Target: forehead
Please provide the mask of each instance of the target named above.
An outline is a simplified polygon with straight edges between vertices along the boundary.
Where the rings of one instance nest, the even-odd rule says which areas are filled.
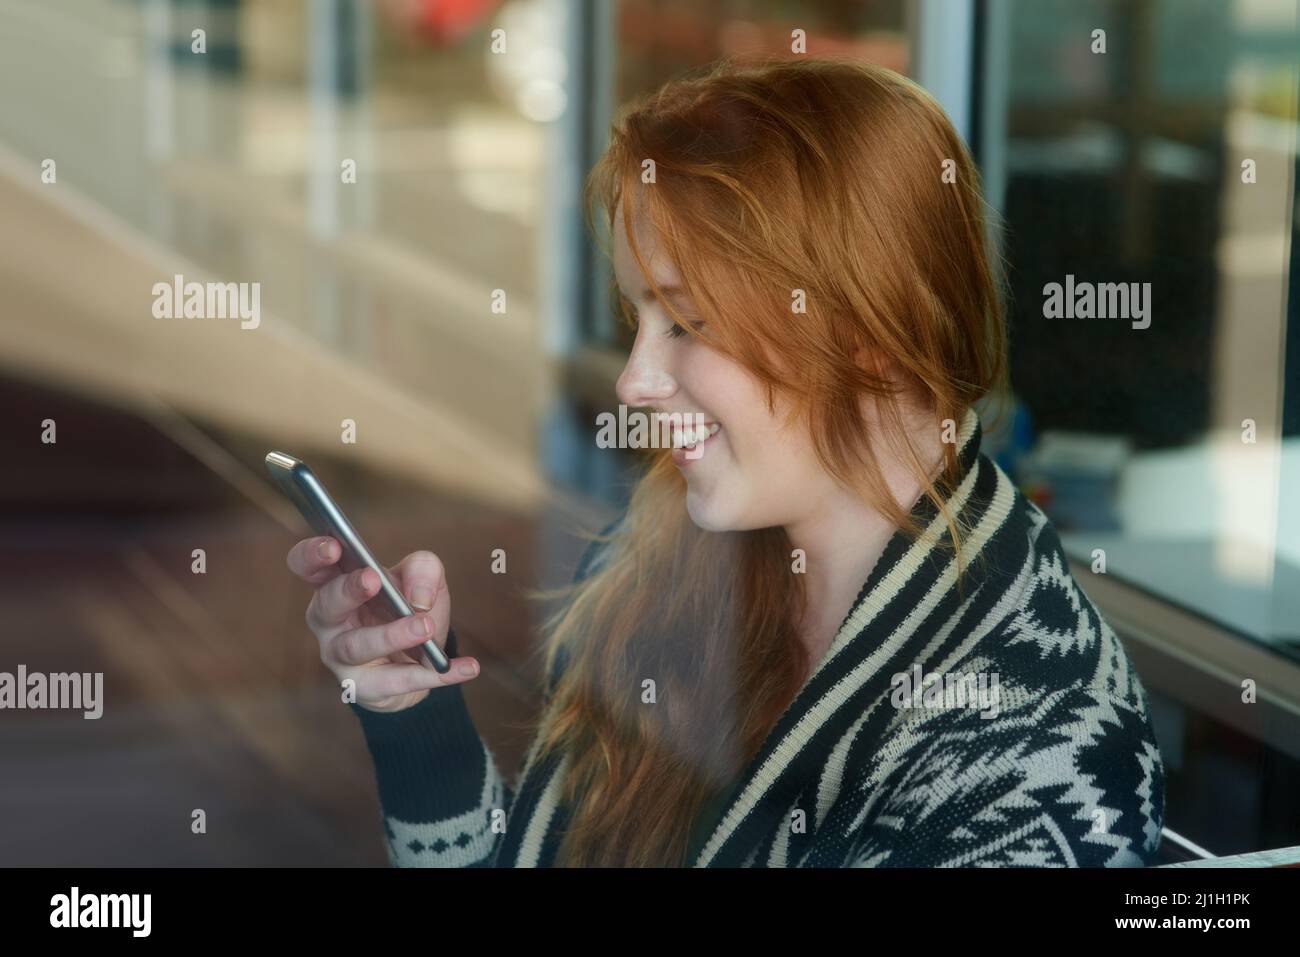
[[[656,283],[661,286],[680,285],[679,273],[665,250],[659,245],[655,232],[644,216],[634,215],[632,221],[634,236],[638,251],[649,268]],[[613,227],[613,264],[619,284],[625,290],[640,290],[648,287],[626,239],[622,204],[616,209]]]

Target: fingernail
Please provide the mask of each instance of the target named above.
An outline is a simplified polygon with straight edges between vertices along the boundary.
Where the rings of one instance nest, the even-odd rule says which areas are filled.
[[[420,637],[429,637],[433,632],[431,619],[426,616],[415,616],[410,621],[410,630],[413,635]]]
[[[474,677],[478,672],[477,664],[470,662],[466,662],[458,666],[458,670],[461,675],[465,677]]]
[[[332,560],[333,550],[333,541],[324,541],[318,547],[318,553],[320,558],[327,561]]]
[[[426,611],[431,610],[433,598],[432,591],[428,586],[418,585],[413,588],[410,598],[412,607]]]

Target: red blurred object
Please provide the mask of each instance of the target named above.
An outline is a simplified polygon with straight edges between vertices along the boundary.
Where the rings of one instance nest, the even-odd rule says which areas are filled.
[[[1054,497],[1052,488],[1048,483],[1040,481],[1031,481],[1022,487],[1022,493],[1032,502],[1045,510],[1049,508]]]
[[[450,45],[458,42],[478,27],[497,5],[497,0],[417,0],[418,12],[412,26],[423,38],[439,45]]]

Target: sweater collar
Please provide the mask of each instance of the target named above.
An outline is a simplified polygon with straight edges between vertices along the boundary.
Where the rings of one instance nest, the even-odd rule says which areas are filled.
[[[914,541],[901,529],[894,532],[861,589],[826,654],[805,685],[805,690],[848,644],[858,638],[870,620],[892,593],[892,589],[881,587],[886,580],[911,571],[913,564],[933,552],[938,544],[951,542],[941,511],[935,501],[922,493],[909,511],[922,534]],[[947,491],[939,490],[945,508],[955,515],[967,507],[973,488],[982,441],[982,425],[974,408],[967,408],[956,434],[958,472],[953,488]]]
[[[952,540],[939,506],[922,494],[910,510],[923,532],[914,540],[901,530],[895,531],[867,579],[825,656],[800,690],[730,794],[726,812],[694,859],[697,866],[740,866],[742,854],[758,846],[792,808],[809,778],[823,768],[826,753],[854,722],[862,709],[888,685],[889,676],[910,666],[920,648],[955,609],[951,549],[940,548]],[[978,415],[972,407],[964,415],[957,432],[959,475],[950,491],[939,490],[946,509],[971,525],[972,533],[962,547],[963,563],[969,563],[988,545],[1011,511],[1015,488],[987,458],[981,456],[982,429]]]

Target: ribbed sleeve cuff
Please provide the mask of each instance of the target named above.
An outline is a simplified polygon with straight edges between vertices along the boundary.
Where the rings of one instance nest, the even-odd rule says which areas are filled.
[[[468,711],[460,684],[431,689],[421,703],[399,712],[375,712],[354,703],[348,704],[359,720],[374,763],[380,799],[386,814],[407,821],[431,821],[458,814],[478,805],[484,782],[486,751]]]

